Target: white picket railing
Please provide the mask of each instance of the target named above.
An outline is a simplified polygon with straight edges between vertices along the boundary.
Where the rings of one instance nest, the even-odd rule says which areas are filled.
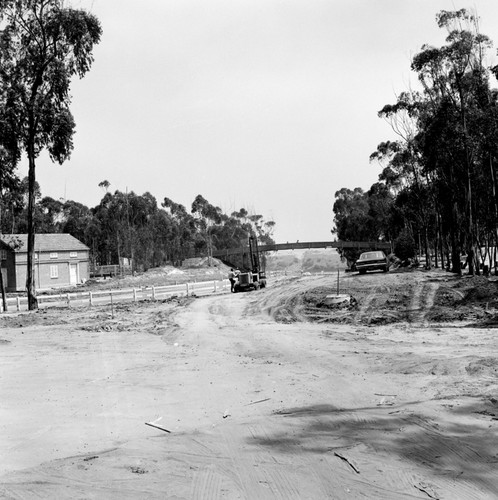
[[[79,291],[60,294],[48,295],[41,295],[37,296],[38,304],[39,308],[54,306],[68,306],[97,305],[116,302],[136,302],[148,300],[159,300],[175,296],[196,296],[230,292],[230,283],[227,279],[210,281],[187,283],[183,284],[122,289],[105,290],[95,291]],[[7,311],[10,312],[28,310],[28,305],[27,297],[23,296],[11,297],[7,299]],[[0,312],[4,312],[2,303],[0,299]]]

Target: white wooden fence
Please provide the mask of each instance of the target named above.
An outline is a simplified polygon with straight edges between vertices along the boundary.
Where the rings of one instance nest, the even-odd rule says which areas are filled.
[[[116,302],[136,302],[148,300],[161,300],[169,297],[178,296],[196,296],[230,292],[230,283],[227,279],[203,282],[197,282],[174,285],[144,287],[127,289],[119,289],[95,291],[79,291],[60,294],[48,295],[41,295],[37,296],[39,309],[52,306],[72,306],[97,305]],[[28,309],[27,297],[23,296],[7,298],[7,308],[8,312],[22,311]],[[4,312],[2,303],[0,299],[0,312]]]

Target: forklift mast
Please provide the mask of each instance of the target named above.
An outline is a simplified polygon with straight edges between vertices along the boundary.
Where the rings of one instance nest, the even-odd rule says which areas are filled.
[[[263,269],[261,269],[261,263],[258,245],[256,237],[249,237],[249,255],[246,253],[243,254],[243,258],[246,263],[244,266],[244,270],[238,276],[238,281],[234,287],[234,292],[253,290],[258,290],[266,287],[266,277]],[[264,264],[264,258],[263,260],[263,266]]]
[[[253,273],[258,273],[261,271],[260,262],[259,250],[258,245],[257,238],[251,236],[249,239],[249,250],[251,262],[252,270]]]

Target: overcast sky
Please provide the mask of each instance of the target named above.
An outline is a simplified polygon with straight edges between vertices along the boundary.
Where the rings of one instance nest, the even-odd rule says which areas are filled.
[[[62,166],[52,165],[45,155],[38,160],[37,175],[43,195],[76,200],[91,207],[97,205],[104,194],[98,183],[108,179],[113,190],[153,193],[160,205],[165,196],[189,208],[197,193],[229,213],[242,207],[276,221],[276,241],[331,240],[334,193],[343,187],[368,189],[377,179],[381,167],[368,161],[379,142],[394,137],[389,125],[376,116],[384,104],[394,102],[398,93],[416,85],[416,76],[410,72],[410,60],[424,43],[442,45],[446,33],[436,27],[435,14],[442,9],[476,8],[481,20],[481,31],[498,43],[498,0],[474,0],[472,4],[456,0],[141,0],[74,0],[71,5],[92,11],[101,20],[104,36],[94,52],[95,62],[84,79],[72,82],[73,110],[77,127],[72,158]],[[496,47],[489,54],[495,59]]]

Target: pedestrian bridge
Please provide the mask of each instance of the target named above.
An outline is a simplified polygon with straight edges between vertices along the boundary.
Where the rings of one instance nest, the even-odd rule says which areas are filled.
[[[288,250],[309,249],[323,249],[328,248],[351,249],[355,249],[367,251],[370,250],[391,250],[391,243],[387,242],[371,241],[330,241],[308,242],[297,242],[293,243],[278,243],[266,245],[258,245],[259,252],[267,252]],[[248,254],[249,250],[249,246],[220,250],[213,251],[212,256],[222,260],[232,256],[243,255]]]

